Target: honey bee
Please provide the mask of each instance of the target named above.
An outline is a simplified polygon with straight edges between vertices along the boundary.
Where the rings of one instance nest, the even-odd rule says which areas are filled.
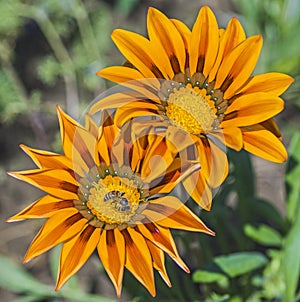
[[[123,196],[124,194],[124,192],[116,191],[118,190],[114,190],[109,192],[104,196],[104,202],[111,200],[110,202],[114,207],[117,210],[123,212],[128,211],[130,208],[129,202],[127,198]]]
[[[106,194],[105,194],[104,198],[104,202],[106,202],[111,199],[120,198],[124,195],[124,192],[121,192],[117,190],[112,190],[114,191],[111,191]]]

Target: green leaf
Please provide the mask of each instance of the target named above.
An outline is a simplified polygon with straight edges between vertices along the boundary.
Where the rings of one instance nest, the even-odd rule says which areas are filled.
[[[228,278],[223,274],[218,272],[216,272],[205,270],[198,270],[194,272],[193,276],[193,280],[194,282],[203,283],[211,283],[221,281]]]
[[[255,241],[263,245],[270,246],[281,246],[282,242],[282,238],[280,234],[275,230],[266,225],[260,224],[257,229],[253,226],[248,224],[244,227],[244,231],[246,235]]]
[[[263,254],[256,252],[243,252],[239,253],[235,253],[225,256],[220,256],[215,258],[214,261],[227,275],[233,278],[234,277],[245,274],[258,268],[263,266],[267,262],[267,258]]]
[[[41,283],[30,275],[30,274],[26,272],[24,268],[20,266],[15,263],[10,259],[0,254],[0,265],[1,269],[0,280],[0,287],[2,287],[18,293],[24,292],[28,292],[33,293],[39,296],[45,297],[49,296],[50,288]]]
[[[286,238],[284,246],[285,246],[284,252],[283,267],[285,279],[286,289],[285,293],[284,302],[296,301],[295,299],[300,273],[300,239],[299,241],[300,235],[300,211],[298,207],[298,211],[295,222],[289,233]]]

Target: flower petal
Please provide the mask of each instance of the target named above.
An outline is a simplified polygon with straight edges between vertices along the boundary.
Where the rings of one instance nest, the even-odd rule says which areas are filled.
[[[44,224],[32,242],[25,256],[24,261],[25,263],[29,261],[35,257],[45,252],[55,246],[70,239],[75,235],[79,233],[87,222],[87,220],[82,218],[82,217],[75,208],[68,208],[60,211],[56,214],[49,218]]]
[[[192,76],[196,72],[201,72],[207,77],[215,61],[218,52],[219,44],[219,36],[218,25],[215,17],[213,13],[209,7],[205,6],[201,8],[192,30],[190,49],[190,72]]]
[[[20,146],[23,151],[30,156],[37,166],[42,169],[48,169],[46,168],[55,169],[65,169],[71,171],[73,166],[72,161],[71,163],[70,159],[63,155],[50,152],[42,150],[33,149],[21,144]]]
[[[58,105],[57,108],[59,119],[61,131],[61,137],[63,144],[64,153],[65,153],[67,157],[71,159],[73,163],[73,170],[83,177],[83,173],[82,169],[87,172],[88,170],[96,164],[100,163],[94,160],[96,159],[96,137],[95,137],[70,117],[63,112]]]
[[[73,276],[84,264],[88,259],[95,249],[99,241],[100,237],[100,229],[87,225],[81,232],[63,245],[61,252],[60,263],[59,268],[59,272],[56,285],[56,290],[59,290],[67,280]]]
[[[224,57],[235,47],[244,40],[246,39],[246,36],[242,26],[238,20],[237,18],[233,18],[229,21],[228,25],[226,29],[222,34],[220,38],[220,45],[217,57],[213,67],[209,74],[208,82],[212,82],[215,78],[221,63]]]
[[[171,233],[169,229],[161,227],[149,221],[149,223],[144,224],[140,224],[139,223],[138,228],[141,234],[150,241],[169,255],[182,269],[188,273],[189,273],[189,269],[180,257],[177,250],[176,246]]]
[[[238,127],[251,125],[259,123],[272,117],[282,111],[284,107],[284,103],[282,99],[278,97],[262,92],[256,93],[243,95],[234,100],[234,101],[227,109],[225,113],[225,118],[221,124],[221,127],[225,128],[228,127]],[[229,117],[233,114],[232,118]]]
[[[217,73],[216,78],[215,88],[220,88],[224,93],[224,98],[227,99],[231,98],[238,89],[246,82],[253,71],[258,59],[261,50],[262,44],[262,37],[258,35],[249,38],[242,42],[229,53],[223,60]]]
[[[212,132],[208,135],[208,138],[213,137],[217,138],[220,142],[233,149],[237,151],[241,150],[243,146],[243,139],[241,130],[237,127],[227,127],[223,129],[222,129]]]
[[[99,255],[104,267],[112,282],[116,290],[118,297],[120,298],[122,286],[122,281],[124,269],[125,259],[125,242],[123,237],[118,229],[114,229],[116,230],[102,231],[99,243],[97,247]]]
[[[167,196],[151,200],[146,209],[141,213],[144,215],[150,220],[163,227],[170,228],[181,229],[189,231],[203,232],[211,235],[215,234],[210,229],[206,227],[202,221],[182,203],[179,199],[174,196]]]
[[[144,78],[144,76],[137,70],[129,67],[121,66],[111,66],[98,71],[96,74],[104,78],[116,83],[121,83]]]
[[[156,292],[155,293],[154,277],[152,263],[152,259],[147,245],[143,236],[131,228],[128,228],[122,231],[125,240],[126,254],[125,267],[134,275],[139,282],[145,286],[152,296],[155,296]]]
[[[149,38],[152,44],[158,49],[160,53],[165,52],[168,57],[175,75],[180,72],[184,72],[185,66],[185,58],[186,60],[184,43],[180,34],[174,24],[162,13],[158,10],[154,8],[150,7],[148,11],[147,25]],[[169,64],[166,61],[165,64]]]
[[[210,186],[207,183],[202,173],[201,168],[200,170],[190,174],[187,178],[183,180],[183,184],[185,189],[192,199],[197,203],[204,209],[209,211],[211,207],[212,201],[212,194]]]
[[[273,72],[269,73],[258,75],[251,77],[245,86],[243,86],[241,90],[236,93],[240,93],[244,94],[247,93],[264,92],[268,93],[271,95],[276,96],[280,96],[294,81],[294,79],[288,75],[280,73]]]
[[[138,34],[120,29],[116,29],[112,34],[112,38],[114,42],[122,53],[130,63],[134,65],[143,75],[146,78],[162,78],[171,79],[173,76],[173,70],[169,64],[166,65],[165,62],[168,62],[168,57],[163,53],[158,53],[149,40]]]
[[[30,170],[17,172],[8,172],[8,174],[16,178],[26,182],[44,191],[53,196],[66,200],[78,199],[77,193],[78,187],[76,180],[70,174],[70,173],[64,170],[55,169],[51,169],[43,170],[38,169],[34,170]]]
[[[5,221],[8,222],[19,221],[21,220],[28,219],[43,218],[47,218],[51,216],[56,213],[56,211],[66,208],[73,207],[74,205],[72,200],[61,200],[49,195],[47,195],[37,200],[33,203],[17,214],[10,218]]]
[[[260,157],[271,161],[280,163],[285,162],[287,158],[287,154],[286,150],[284,146],[281,142],[274,134],[269,131],[265,130],[261,130],[257,131],[243,131],[244,149],[253,154]]]
[[[186,69],[189,65],[189,52],[190,46],[191,32],[189,28],[182,22],[179,20],[175,19],[171,19],[171,20],[176,27],[181,36],[182,40],[183,40],[186,54],[185,57],[186,58],[185,63],[185,64]]]
[[[153,266],[159,273],[162,278],[166,284],[170,287],[172,286],[168,276],[167,273],[164,262],[165,262],[164,252],[149,240],[146,240],[147,245],[149,249],[151,256],[152,256]]]

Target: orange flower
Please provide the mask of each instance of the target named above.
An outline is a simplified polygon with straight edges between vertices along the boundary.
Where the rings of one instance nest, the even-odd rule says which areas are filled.
[[[176,197],[167,195],[180,181],[195,169],[200,169],[197,164],[184,164],[168,150],[164,137],[151,134],[135,135],[134,126],[130,122],[121,132],[113,123],[111,116],[105,111],[102,115],[102,126],[98,127],[88,115],[85,128],[80,125],[58,108],[64,155],[29,148],[22,145],[21,147],[34,161],[38,169],[8,173],[14,177],[33,185],[48,193],[8,220],[9,222],[27,219],[48,218],[30,245],[24,260],[26,262],[63,242],[56,288],[57,290],[73,275],[79,270],[96,248],[107,273],[115,287],[118,297],[121,293],[124,266],[155,296],[155,289],[153,267],[157,270],[167,284],[171,287],[164,263],[164,254],[168,254],[184,271],[189,271],[178,254],[170,229],[171,228],[214,234]]]
[[[294,80],[287,75],[275,72],[252,76],[262,45],[262,37],[258,35],[247,38],[239,21],[235,18],[230,20],[225,30],[219,28],[215,17],[210,8],[204,6],[200,10],[192,30],[179,20],[169,19],[154,7],[149,9],[147,23],[149,39],[135,33],[119,29],[113,32],[112,39],[128,61],[122,66],[109,67],[99,71],[98,75],[134,90],[130,92],[115,93],[96,103],[91,109],[91,113],[112,106],[118,108],[115,118],[116,123],[120,126],[130,119],[142,116],[152,116],[148,126],[156,124],[160,128],[163,122],[170,138],[174,138],[173,145],[181,151],[188,146],[183,134],[189,135],[189,142],[193,143],[195,158],[201,165],[201,174],[198,170],[183,182],[189,194],[203,207],[209,209],[211,205],[211,195],[208,188],[215,188],[222,183],[227,174],[227,160],[221,149],[225,146],[238,150],[244,149],[262,158],[276,162],[284,162],[288,156],[281,140],[281,135],[273,117],[283,110],[284,103],[280,96]],[[192,150],[188,150],[186,157],[190,156]]]

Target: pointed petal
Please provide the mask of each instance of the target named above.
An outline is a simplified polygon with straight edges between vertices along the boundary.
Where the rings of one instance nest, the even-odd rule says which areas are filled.
[[[149,40],[138,34],[120,29],[116,29],[112,34],[112,38],[114,42],[122,53],[127,59],[133,65],[142,73],[145,78],[162,78],[171,79],[173,76],[173,70],[169,64],[164,63],[168,61],[168,57],[163,53],[158,53],[158,52]]]
[[[122,233],[124,237],[125,241],[126,251],[126,258],[125,265],[128,270],[134,275],[139,282],[145,286],[152,296],[155,296],[154,273],[153,275],[152,259],[147,245],[143,236],[131,228],[126,228]]]
[[[146,240],[146,242],[153,260],[153,266],[159,273],[162,278],[166,284],[170,287],[172,286],[168,276],[167,273],[164,262],[165,262],[164,252],[150,241],[148,240]]]
[[[241,150],[243,146],[243,139],[241,130],[237,127],[230,127],[222,129],[212,132],[208,135],[208,138],[213,137],[217,138],[218,140],[227,146],[237,151]]]
[[[63,144],[64,153],[65,153],[67,157],[71,159],[73,163],[73,170],[79,174],[83,175],[82,169],[87,172],[88,170],[96,164],[100,163],[94,160],[98,159],[95,155],[96,149],[96,138],[84,128],[80,125],[74,120],[63,112],[58,105],[57,108],[59,119],[61,131],[61,137]]]
[[[72,238],[75,235],[79,233],[87,222],[87,220],[82,218],[82,217],[75,208],[68,208],[60,211],[56,214],[49,218],[42,227],[32,242],[28,250],[24,259],[24,262],[27,262],[57,245]]]
[[[95,249],[99,241],[100,237],[100,229],[87,225],[85,229],[81,233],[74,237],[63,245],[61,252],[60,262],[59,269],[59,274],[57,280],[56,286],[56,290],[59,290],[67,280],[68,280],[83,266]]]
[[[125,242],[123,237],[118,229],[114,229],[116,230],[103,231],[101,235],[99,243],[97,247],[99,255],[104,267],[112,282],[116,290],[118,297],[120,298],[122,286],[122,281],[124,269],[125,259]]]
[[[144,215],[150,220],[163,227],[170,228],[180,229],[190,231],[200,232],[204,232],[212,235],[215,233],[206,227],[202,221],[174,196],[167,196],[151,200],[146,209],[141,213]]]
[[[165,63],[166,65],[170,63],[172,67],[175,74],[180,72],[184,72],[185,66],[185,58],[186,60],[184,43],[180,34],[174,24],[162,13],[158,10],[154,8],[150,7],[148,11],[147,25],[149,38],[153,46],[154,46],[158,49],[160,53],[165,52],[170,61]]]
[[[190,46],[191,32],[189,28],[182,22],[179,20],[175,19],[171,19],[171,20],[176,27],[181,36],[182,40],[183,40],[186,54],[185,67],[187,68],[189,65],[189,52]]]
[[[169,255],[184,271],[189,272],[189,269],[180,257],[177,250],[176,246],[171,233],[169,229],[168,228],[164,228],[159,226],[154,223],[152,223],[148,220],[146,220],[147,224],[139,224],[138,227],[139,230],[142,235],[149,240],[158,247]]]
[[[39,168],[46,169],[48,168],[53,169],[66,169],[70,171],[71,173],[72,167],[72,163],[69,158],[68,158],[63,155],[58,154],[51,152],[30,148],[22,144],[20,146],[23,151],[30,156],[35,163]]]
[[[207,77],[215,61],[218,52],[219,44],[219,36],[218,25],[215,17],[213,13],[209,7],[205,6],[201,8],[192,30],[190,49],[190,71],[192,76],[196,71],[201,72]]]
[[[98,137],[99,131],[99,127],[93,119],[89,114],[86,114],[86,120],[85,127],[88,131],[89,132],[95,137]]]
[[[251,125],[259,123],[264,121],[274,116],[283,110],[284,106],[284,102],[281,98],[262,92],[256,93],[243,95],[234,100],[234,101],[227,109],[225,113],[225,120],[221,123],[221,127],[225,128],[228,127],[238,127]],[[231,113],[233,113],[233,117],[230,118]]]
[[[254,69],[258,59],[261,50],[262,44],[262,37],[258,35],[249,38],[242,42],[229,53],[224,59],[221,64],[217,74],[216,79],[215,88],[221,88],[222,91],[224,91],[224,98],[227,99],[231,98],[240,87],[247,81]]]
[[[263,129],[265,129],[271,132],[277,137],[280,139],[281,139],[281,134],[279,128],[274,119],[275,118],[271,118],[269,119],[264,121],[259,124],[259,127],[263,127]],[[254,125],[250,126],[253,127],[253,126]],[[259,130],[261,129],[256,129]]]
[[[261,130],[257,131],[243,131],[244,149],[253,154],[260,157],[271,161],[280,163],[285,162],[287,158],[287,154],[286,150],[284,146],[281,142],[274,134],[269,131],[265,130]]]
[[[121,83],[130,81],[144,78],[144,76],[137,70],[129,67],[121,66],[111,66],[98,71],[97,75],[116,83]]]
[[[76,199],[78,198],[77,193],[78,186],[76,181],[68,172],[64,170],[53,169],[41,170],[37,169],[35,170],[31,170],[16,172],[8,172],[8,174],[16,178],[26,182],[58,198],[69,200]]]
[[[271,94],[273,96],[280,96],[294,81],[294,79],[288,75],[280,73],[272,72],[270,73],[269,73],[258,75],[251,77],[247,83],[238,93],[242,93],[243,94],[247,93],[264,92]]]
[[[183,180],[183,184],[185,189],[192,199],[197,203],[204,209],[209,211],[211,207],[212,201],[212,194],[210,186],[207,183],[202,173],[201,168],[200,170],[190,174],[187,178]]]
[[[225,31],[221,34],[220,39],[220,45],[218,53],[217,58],[211,71],[209,75],[208,82],[212,82],[215,78],[221,63],[224,57],[235,47],[240,43],[246,39],[246,36],[242,26],[238,20],[237,18],[232,18],[229,22],[227,27]]]
[[[58,211],[65,208],[73,207],[74,205],[72,200],[64,200],[58,199],[49,195],[47,195],[37,200],[33,203],[17,214],[13,216],[6,220],[6,222],[20,221],[21,220],[28,219],[43,218],[47,218],[51,216],[57,212],[55,211]]]

